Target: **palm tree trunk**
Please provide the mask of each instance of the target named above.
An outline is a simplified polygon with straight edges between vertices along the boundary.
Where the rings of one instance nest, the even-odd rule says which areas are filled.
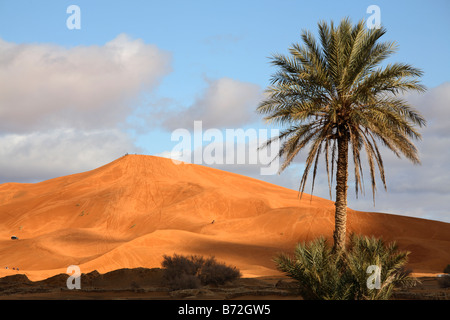
[[[338,155],[336,177],[336,191],[335,214],[335,228],[333,236],[334,238],[334,251],[345,250],[346,230],[347,206],[347,191],[348,187],[347,183],[348,179],[348,136],[344,134],[344,135],[338,138]]]

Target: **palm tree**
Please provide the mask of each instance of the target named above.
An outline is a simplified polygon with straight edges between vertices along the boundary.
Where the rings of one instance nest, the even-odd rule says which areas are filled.
[[[270,86],[266,89],[267,97],[256,109],[261,114],[265,114],[265,121],[285,126],[278,136],[268,141],[266,146],[278,138],[282,142],[278,155],[283,161],[280,172],[290,165],[300,150],[309,148],[304,171],[300,184],[299,191],[302,196],[311,167],[313,171],[311,194],[313,193],[318,164],[319,156],[324,153],[330,193],[335,169],[336,187],[334,245],[335,250],[345,249],[349,153],[353,157],[356,195],[361,191],[363,176],[361,160],[361,151],[365,149],[370,175],[373,196],[375,200],[376,183],[375,172],[377,167],[385,189],[387,190],[383,162],[378,144],[381,143],[399,157],[404,156],[415,164],[420,163],[417,150],[411,140],[422,138],[415,126],[421,127],[426,124],[423,116],[398,95],[409,90],[423,92],[426,88],[418,82],[423,71],[404,63],[380,64],[395,52],[397,45],[393,42],[378,42],[386,32],[384,27],[376,29],[366,29],[362,20],[354,26],[347,17],[337,26],[323,22],[318,23],[320,45],[309,31],[303,31],[301,35],[304,45],[294,44],[289,48],[290,56],[279,54],[272,55],[272,63],[280,69],[272,76]]]

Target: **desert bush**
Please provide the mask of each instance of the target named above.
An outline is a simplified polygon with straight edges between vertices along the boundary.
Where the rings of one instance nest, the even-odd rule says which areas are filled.
[[[201,284],[197,276],[200,268],[203,263],[203,258],[198,256],[193,256],[187,257],[180,255],[174,254],[173,257],[164,255],[163,257],[162,266],[164,268],[163,281],[169,287],[174,290],[185,289],[190,289],[199,288]]]
[[[201,287],[201,283],[198,277],[197,276],[183,273],[175,277],[168,279],[166,284],[173,290],[192,289],[196,289]]]
[[[162,266],[165,270],[164,276],[168,278],[173,278],[181,274],[196,275],[200,268],[203,263],[203,257],[193,256],[188,257],[176,254],[175,253],[172,257],[164,255],[163,257]]]
[[[413,286],[416,281],[408,276],[408,272],[405,272],[403,268],[407,261],[408,252],[400,252],[395,242],[387,245],[380,239],[352,235],[347,249],[343,252],[334,252],[323,237],[308,243],[298,244],[295,249],[293,258],[283,253],[273,259],[278,268],[292,278],[298,281],[300,293],[304,299],[344,300],[351,299],[359,300],[364,299],[389,299],[395,286]],[[367,283],[368,277],[367,268],[371,265],[381,266],[381,289],[369,289]]]
[[[199,277],[200,280],[203,285],[211,284],[214,285],[222,285],[230,281],[237,279],[241,276],[240,271],[236,267],[232,267],[228,266],[223,263],[220,263],[215,260],[213,256],[204,261],[204,263],[200,270]]]
[[[175,254],[172,257],[164,255],[163,257],[162,266],[164,269],[163,282],[173,290],[198,288],[202,285],[206,285],[211,284],[216,285],[220,285],[238,278],[241,276],[239,270],[234,267],[228,266],[223,263],[217,262],[214,257],[211,257],[206,259],[201,256],[194,255],[186,256]]]

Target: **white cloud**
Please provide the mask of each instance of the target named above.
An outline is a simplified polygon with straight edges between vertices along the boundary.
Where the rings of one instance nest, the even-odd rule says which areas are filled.
[[[123,129],[127,119],[135,110],[140,93],[150,91],[156,87],[162,78],[171,71],[171,55],[150,44],[121,34],[104,45],[80,46],[69,48],[51,44],[17,44],[0,40],[0,120],[0,183],[10,181],[35,181],[92,169],[111,161],[127,152],[139,152],[130,136]]]
[[[207,88],[200,97],[196,99],[192,105],[182,110],[173,111],[173,109],[156,111],[156,114],[152,113],[158,121],[162,120],[163,127],[169,130],[180,128],[192,129],[194,121],[198,120],[202,121],[205,128],[237,128],[258,120],[255,110],[262,97],[262,90],[258,85],[229,78],[224,77],[216,80],[209,80]]]
[[[81,46],[70,48],[49,44],[16,44],[0,40],[0,113],[0,132],[29,132],[35,130],[54,128],[71,128],[90,129],[107,128],[123,121],[130,112],[131,104],[141,90],[153,88],[163,76],[170,72],[170,55],[154,46],[130,38],[124,33],[102,46]]]

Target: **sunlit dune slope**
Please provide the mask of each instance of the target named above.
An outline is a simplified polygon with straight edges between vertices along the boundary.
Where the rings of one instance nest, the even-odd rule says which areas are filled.
[[[101,273],[121,268],[148,267],[159,267],[164,254],[190,254],[213,255],[219,260],[238,267],[245,276],[259,276],[279,274],[271,260],[279,251],[291,252],[297,242],[312,239],[319,236],[331,237],[334,224],[334,202],[320,198],[305,196],[300,201],[296,191],[232,173],[202,166],[182,163],[176,164],[169,159],[150,156],[128,155],[92,171],[57,178],[34,184],[7,183],[0,186],[0,276],[13,273],[12,268],[17,268],[31,279],[39,279],[63,272],[70,265],[79,265],[83,274],[97,269]],[[387,214],[358,212],[349,209],[348,224],[349,232],[380,236],[389,241],[396,240],[401,248],[411,251],[409,267],[416,272],[441,272],[450,261],[450,224],[446,223]],[[10,240],[11,235],[17,236],[20,240]]]

